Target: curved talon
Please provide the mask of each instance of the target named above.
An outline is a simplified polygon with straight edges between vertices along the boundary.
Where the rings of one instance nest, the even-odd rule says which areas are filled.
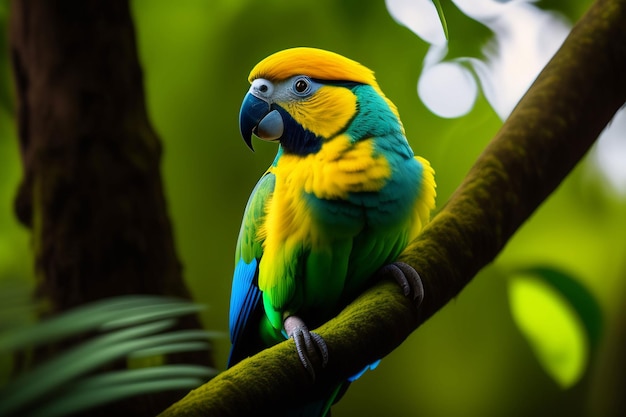
[[[326,343],[320,335],[314,332],[309,331],[307,327],[299,317],[295,316],[290,316],[285,319],[283,324],[288,337],[293,338],[295,343],[298,355],[303,366],[309,373],[312,379],[315,380],[315,373],[311,359],[316,358],[321,359],[321,364],[324,368],[328,362],[328,349]]]
[[[415,300],[418,307],[422,303],[424,296],[424,290],[421,278],[415,269],[409,265],[403,262],[393,262],[393,263],[383,266],[379,272],[384,275],[390,274],[402,289],[405,296],[411,296]]]
[[[322,368],[325,368],[328,363],[329,353],[328,354],[328,349],[326,343],[322,337],[318,334],[314,332],[310,332],[310,335],[313,339],[318,348],[319,351],[322,357]]]

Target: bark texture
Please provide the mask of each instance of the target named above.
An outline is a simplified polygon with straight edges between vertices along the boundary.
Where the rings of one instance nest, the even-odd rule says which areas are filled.
[[[460,292],[479,270],[493,260],[516,230],[560,183],[588,150],[604,127],[626,99],[626,0],[598,0],[577,24],[560,50],[544,70],[497,135],[478,159],[466,178],[442,210],[400,257],[419,272],[424,282],[426,298],[419,310],[403,295],[394,283],[382,282],[365,293],[335,318],[316,330],[327,341],[330,355],[328,367],[318,371],[317,383],[313,384],[299,362],[293,341],[289,340],[259,353],[224,372],[165,411],[161,416],[247,416],[305,401],[315,395],[317,387],[330,381],[343,380],[368,364],[392,351],[414,330]]]
[[[16,212],[21,222],[32,229],[38,296],[48,301],[53,314],[96,299],[125,294],[159,294],[189,298],[169,221],[160,173],[161,143],[149,121],[145,104],[142,71],[139,64],[133,24],[127,0],[13,0],[10,13],[10,50],[16,87],[19,137],[24,174],[15,203]],[[154,415],[181,395],[177,393],[173,395],[159,395],[136,402],[134,415]],[[183,354],[169,361],[205,364],[209,361],[209,352]],[[180,328],[202,328],[196,316],[180,320]]]

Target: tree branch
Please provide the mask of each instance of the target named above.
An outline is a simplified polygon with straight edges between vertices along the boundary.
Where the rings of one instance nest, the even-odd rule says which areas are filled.
[[[516,230],[560,183],[588,150],[604,127],[626,99],[626,0],[598,0],[574,28],[562,47],[541,74],[493,140],[478,159],[463,182],[445,206],[400,258],[414,267],[424,280],[426,298],[419,311],[391,282],[382,282],[366,292],[332,320],[316,330],[327,342],[330,353],[329,366],[318,373],[317,384],[312,384],[300,363],[291,340],[265,350],[222,373],[169,408],[160,416],[242,416],[270,410],[277,404],[301,403],[315,396],[317,387],[327,383],[342,380],[368,364],[392,351],[414,330],[460,292],[479,270],[493,260]]]

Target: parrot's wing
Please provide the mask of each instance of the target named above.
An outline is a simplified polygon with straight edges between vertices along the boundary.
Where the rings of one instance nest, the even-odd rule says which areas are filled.
[[[230,303],[229,324],[232,347],[228,364],[229,367],[244,358],[248,351],[254,352],[253,341],[258,335],[258,323],[262,314],[261,293],[257,283],[259,262],[263,252],[262,241],[259,236],[259,231],[264,219],[266,202],[273,193],[276,176],[268,171],[259,181],[252,192],[245,210],[236,248],[236,264],[233,278]]]

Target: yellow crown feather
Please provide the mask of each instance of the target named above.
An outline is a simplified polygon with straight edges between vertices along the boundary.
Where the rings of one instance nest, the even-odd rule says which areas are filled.
[[[269,56],[258,63],[251,71],[249,77],[250,82],[258,78],[263,78],[274,81],[284,80],[296,75],[306,75],[315,79],[326,80],[349,81],[370,85],[379,89],[374,74],[371,70],[357,62],[338,54],[328,51],[314,48],[298,47],[280,51]]]

